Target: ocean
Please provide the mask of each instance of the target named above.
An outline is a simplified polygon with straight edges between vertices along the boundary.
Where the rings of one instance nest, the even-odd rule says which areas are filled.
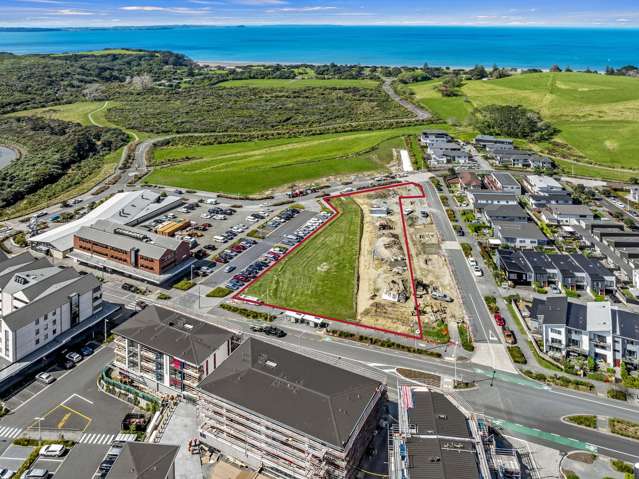
[[[327,63],[374,65],[422,65],[426,63],[435,66],[468,67],[477,64],[525,68],[548,68],[555,63],[562,67],[602,69],[609,65],[615,67],[639,63],[639,29],[581,28],[423,26],[247,26],[219,27],[174,26],[170,27],[132,27],[128,28],[24,30],[0,29],[0,51],[19,53],[57,53],[121,47],[176,51],[200,61],[234,62]]]

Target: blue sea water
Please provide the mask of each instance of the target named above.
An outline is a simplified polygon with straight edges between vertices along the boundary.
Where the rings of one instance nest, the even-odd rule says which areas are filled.
[[[326,63],[377,65],[421,65],[425,63],[438,66],[472,66],[476,64],[522,67],[548,68],[555,63],[563,67],[604,69],[607,65],[616,67],[639,63],[639,29],[486,27],[423,26],[266,26],[204,27],[176,26],[156,28],[76,29],[29,30],[13,31],[0,29],[0,51],[19,53],[55,53],[121,47],[167,50],[183,53],[196,60],[239,62]]]

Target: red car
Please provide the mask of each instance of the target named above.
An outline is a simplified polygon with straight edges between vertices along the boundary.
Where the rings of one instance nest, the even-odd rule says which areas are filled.
[[[236,252],[239,253],[243,252],[246,249],[240,245],[235,245],[231,247],[231,250]]]
[[[494,317],[496,324],[500,327],[506,326],[505,325],[505,321],[503,317],[502,317],[500,313],[495,313]]]

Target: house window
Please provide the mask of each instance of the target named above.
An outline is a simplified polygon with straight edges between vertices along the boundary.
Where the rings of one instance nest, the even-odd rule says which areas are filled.
[[[52,335],[56,335],[56,329],[53,329],[52,331]]]
[[[35,334],[36,336],[39,335],[39,329],[35,329]]]
[[[48,324],[45,324],[43,329],[46,331],[47,329],[48,331]]]
[[[57,321],[56,319],[53,319],[52,324],[55,325],[56,325]]]
[[[40,338],[36,338],[35,341],[35,345],[38,345],[40,340],[38,339]]]
[[[562,330],[554,328],[551,328],[550,331],[553,334],[561,335],[562,334]]]
[[[36,318],[35,321],[35,325],[39,325],[39,318]]]
[[[44,340],[46,341],[48,338],[48,334],[44,334]]]

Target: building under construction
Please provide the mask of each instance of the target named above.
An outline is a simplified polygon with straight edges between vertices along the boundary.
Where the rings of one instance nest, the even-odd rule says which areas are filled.
[[[476,420],[461,409],[442,393],[432,391],[425,387],[419,387],[399,382],[398,387],[398,424],[391,430],[389,440],[389,479],[488,479],[492,477],[480,431]]]
[[[293,479],[327,478],[346,479],[353,477],[380,418],[385,397],[385,386],[379,382],[331,365],[255,339],[249,338],[200,384],[198,398],[198,417],[201,440],[227,456],[271,477]]]

